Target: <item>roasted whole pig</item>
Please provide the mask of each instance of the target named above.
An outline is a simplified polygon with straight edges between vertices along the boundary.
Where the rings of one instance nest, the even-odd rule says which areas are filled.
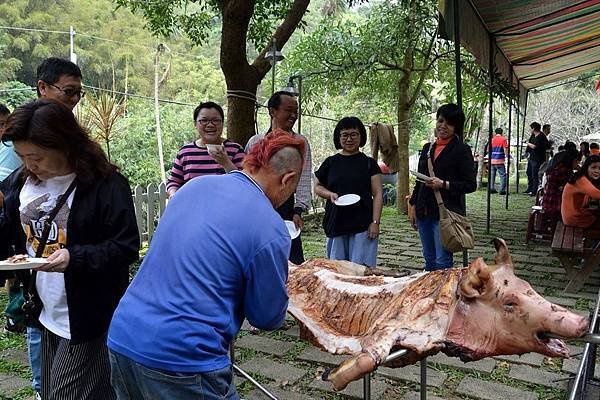
[[[465,361],[479,360],[485,357],[536,352],[552,357],[568,357],[569,353],[564,341],[545,337],[550,334],[566,338],[575,338],[587,333],[588,319],[546,300],[533,290],[529,283],[515,276],[513,263],[505,242],[501,239],[495,239],[496,255],[494,265],[488,265],[479,257],[467,268],[442,270],[399,278],[383,276],[366,276],[366,268],[349,262],[320,259],[310,260],[299,266],[290,265],[288,288],[290,299],[288,311],[298,321],[302,338],[333,354],[349,354],[354,356],[323,377],[331,382],[336,390],[343,390],[348,383],[361,377],[377,368],[391,352],[404,348],[411,350],[407,356],[385,365],[397,367],[413,363],[429,355],[440,351]]]

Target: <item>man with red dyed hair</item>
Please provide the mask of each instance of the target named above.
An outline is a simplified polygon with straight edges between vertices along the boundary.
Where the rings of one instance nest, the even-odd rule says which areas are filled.
[[[189,399],[194,398],[238,400],[227,350],[245,318],[254,326],[268,330],[276,329],[283,323],[288,303],[286,285],[291,240],[286,226],[275,210],[294,193],[301,174],[305,149],[304,141],[276,129],[272,134],[254,146],[244,161],[244,170],[191,180],[173,197],[160,222],[148,252],[136,276],[123,297],[114,315],[108,334],[113,385],[119,399]]]

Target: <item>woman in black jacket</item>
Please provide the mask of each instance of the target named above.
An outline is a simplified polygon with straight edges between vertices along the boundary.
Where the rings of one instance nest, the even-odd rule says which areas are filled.
[[[425,175],[430,176],[427,158],[431,158],[435,177],[423,181],[417,180],[416,184],[409,202],[413,206],[410,215],[411,226],[419,232],[422,244],[426,271],[449,268],[453,266],[453,254],[441,246],[439,226],[439,210],[433,189],[438,189],[447,209],[466,215],[465,194],[476,191],[475,166],[471,149],[462,142],[465,117],[461,108],[454,104],[446,104],[437,109],[435,134],[437,139],[433,144],[427,143],[423,148],[420,155],[418,167],[418,172]]]
[[[30,285],[34,301],[42,306],[38,320],[42,329],[42,399],[116,399],[110,384],[110,372],[106,342],[106,333],[113,313],[128,284],[128,266],[138,258],[139,238],[130,188],[127,181],[108,160],[100,147],[77,122],[71,111],[59,103],[47,100],[36,100],[16,109],[8,120],[1,141],[11,141],[24,166],[2,181],[4,204],[0,233],[2,252],[10,251],[35,257],[49,215],[68,188],[75,187],[50,224],[51,228],[42,256],[47,257],[48,263],[38,268],[31,276],[35,283]]]

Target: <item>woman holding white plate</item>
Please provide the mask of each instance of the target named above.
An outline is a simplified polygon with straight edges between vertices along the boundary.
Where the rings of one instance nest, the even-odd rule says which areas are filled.
[[[338,122],[334,130],[333,141],[338,153],[327,158],[315,173],[315,194],[327,200],[323,225],[327,239],[327,257],[331,259],[346,260],[372,268],[376,266],[377,249],[383,200],[383,193],[381,181],[381,171],[376,161],[359,150],[366,144],[367,134],[363,124],[358,117],[345,117]]]

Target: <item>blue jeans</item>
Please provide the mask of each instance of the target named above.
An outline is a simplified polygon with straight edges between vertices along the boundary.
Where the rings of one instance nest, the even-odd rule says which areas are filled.
[[[495,183],[496,173],[498,173],[500,177],[501,181],[501,185],[500,192],[505,192],[506,190],[506,172],[505,165],[503,164],[495,164],[497,165],[492,164],[491,167],[491,177],[490,175],[491,183],[491,189],[495,189]]]
[[[32,385],[33,389],[37,392],[41,392],[41,342],[42,332],[38,327],[33,327],[27,326],[27,340],[28,352],[29,360],[32,372]]]
[[[422,243],[422,250],[425,261],[425,271],[431,271],[453,267],[453,254],[444,248],[441,243],[439,225],[439,220],[425,216],[417,218],[417,223],[419,235]]]
[[[116,393],[118,400],[143,400],[148,399],[161,400],[184,399],[211,400],[240,400],[233,380],[232,366],[218,370],[201,373],[177,373],[158,370],[146,367],[118,353],[109,350],[109,356],[111,367],[111,383]]]

